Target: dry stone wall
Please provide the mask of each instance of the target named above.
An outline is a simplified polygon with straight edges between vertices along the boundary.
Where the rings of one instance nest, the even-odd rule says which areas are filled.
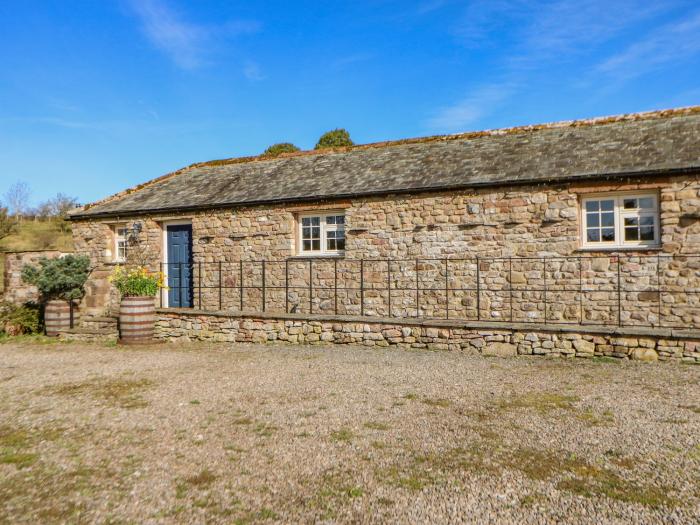
[[[166,310],[160,310],[156,327],[156,337],[170,341],[194,341],[311,344],[350,344],[368,346],[460,351],[488,356],[509,357],[519,355],[592,358],[605,357],[646,361],[673,360],[700,363],[700,341],[697,336],[673,337],[666,333],[663,337],[642,332],[635,334],[633,328],[625,335],[563,331],[541,325],[517,328],[499,327],[478,327],[454,323],[451,327],[446,324],[395,322],[386,319],[379,321],[337,317],[330,319],[312,315],[304,318],[239,316]]]

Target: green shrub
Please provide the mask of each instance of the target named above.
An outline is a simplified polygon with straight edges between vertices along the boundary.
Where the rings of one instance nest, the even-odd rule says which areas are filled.
[[[159,290],[164,287],[164,276],[161,272],[156,273],[152,273],[143,267],[138,267],[127,270],[121,266],[117,266],[114,270],[109,279],[119,292],[122,297],[131,297],[156,296]]]
[[[24,282],[37,286],[42,299],[47,300],[59,299],[68,300],[74,300],[82,298],[84,294],[84,285],[90,273],[90,259],[86,256],[67,255],[63,257],[51,259],[43,258],[38,261],[38,266],[25,265],[22,270],[22,278]]]
[[[284,143],[280,143],[274,144],[270,146],[263,152],[262,156],[274,158],[284,153],[291,153],[296,152],[301,150],[297,146],[291,143],[286,142]]]
[[[315,149],[331,148],[336,147],[344,147],[353,146],[354,142],[351,140],[349,132],[341,127],[327,132],[322,135],[316,144]]]
[[[30,303],[20,306],[14,305],[7,303],[3,303],[0,307],[0,332],[4,332],[10,335],[16,335],[38,333],[41,331],[41,323],[40,308],[38,304]]]

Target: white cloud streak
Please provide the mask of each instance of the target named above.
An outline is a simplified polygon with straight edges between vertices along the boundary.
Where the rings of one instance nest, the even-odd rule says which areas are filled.
[[[598,65],[595,71],[622,80],[627,80],[673,64],[683,62],[700,54],[700,10],[683,20],[668,24],[652,32],[620,52],[613,55]]]
[[[641,0],[617,0],[612,2],[600,0],[475,0],[467,6],[460,21],[451,30],[459,41],[470,48],[488,48],[492,41],[507,41],[512,48],[512,53],[501,61],[502,81],[497,80],[489,85],[479,87],[451,106],[439,108],[427,123],[432,130],[453,131],[475,123],[519,93],[519,86],[525,86],[533,74],[588,55],[638,27],[653,16],[671,13],[688,4],[685,0],[670,0],[666,2],[649,2]],[[648,72],[673,62],[680,62],[696,55],[700,50],[700,12],[656,30],[645,38],[614,55],[583,75],[608,75],[623,80]]]
[[[429,127],[444,132],[454,132],[463,131],[483,117],[507,99],[515,91],[515,85],[505,83],[481,86],[472,93],[453,105],[441,108],[428,122]]]
[[[237,20],[214,26],[194,23],[185,19],[183,15],[175,10],[164,0],[130,0],[129,5],[141,24],[141,29],[150,42],[167,56],[179,67],[186,70],[192,70],[206,65],[209,60],[209,52],[217,39],[255,32],[259,30],[260,24],[253,21]]]

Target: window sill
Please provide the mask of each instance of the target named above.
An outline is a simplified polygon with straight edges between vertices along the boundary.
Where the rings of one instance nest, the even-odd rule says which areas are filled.
[[[288,258],[291,259],[341,259],[345,258],[345,254],[344,253],[340,254],[296,254]]]
[[[595,247],[581,247],[576,249],[575,252],[583,253],[598,252],[638,252],[643,251],[650,252],[657,252],[663,249],[661,245],[655,245],[651,246],[617,246]]]

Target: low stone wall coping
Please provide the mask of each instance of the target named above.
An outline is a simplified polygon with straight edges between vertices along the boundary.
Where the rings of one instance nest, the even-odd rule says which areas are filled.
[[[226,318],[253,318],[258,319],[356,323],[398,325],[445,328],[530,332],[579,333],[612,335],[638,337],[700,339],[700,330],[693,330],[673,328],[624,327],[580,324],[570,324],[518,323],[478,321],[374,317],[337,315],[276,313],[229,310],[224,311],[214,310],[197,310],[185,308],[158,308],[156,313],[191,316],[210,316]]]

